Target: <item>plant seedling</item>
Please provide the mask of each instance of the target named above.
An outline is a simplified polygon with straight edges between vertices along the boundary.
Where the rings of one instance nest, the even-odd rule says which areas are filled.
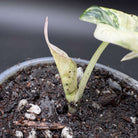
[[[128,49],[132,51],[132,52],[126,55],[122,60],[126,60],[131,59],[135,57],[138,57],[138,17],[134,15],[127,14],[123,12],[112,9],[101,7],[96,6],[92,6],[84,11],[84,12],[80,17],[81,20],[96,24],[97,24],[96,30],[95,30],[94,34],[95,38],[99,39],[99,40],[103,41],[94,54],[91,59],[78,85],[77,74],[77,66],[75,62],[62,50],[50,43],[48,37],[48,16],[46,19],[45,23],[44,32],[45,38],[52,55],[53,56],[60,75],[62,82],[65,94],[65,96],[68,102],[69,112],[72,113],[76,111],[79,102],[82,97],[83,93],[89,78],[97,61],[102,53],[109,43],[112,43],[123,47]]]

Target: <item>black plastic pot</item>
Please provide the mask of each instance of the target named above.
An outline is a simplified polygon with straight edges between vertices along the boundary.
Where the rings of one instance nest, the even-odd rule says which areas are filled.
[[[1,84],[7,79],[15,74],[17,73],[15,72],[21,71],[21,70],[26,68],[30,66],[33,66],[39,64],[50,63],[54,63],[54,59],[51,57],[46,57],[42,58],[39,58],[31,60],[26,61],[18,64],[8,69],[2,73],[0,75],[0,84]],[[112,74],[117,78],[120,80],[122,80],[131,86],[135,89],[138,90],[138,81],[135,80],[127,75],[116,70],[103,65],[97,63],[95,67],[95,68],[99,69],[101,68],[107,71]],[[81,65],[88,64],[89,62],[89,61],[81,59],[72,58],[75,62],[81,64]]]

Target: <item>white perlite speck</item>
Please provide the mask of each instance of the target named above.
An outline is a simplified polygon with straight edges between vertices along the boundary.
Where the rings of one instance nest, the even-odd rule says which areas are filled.
[[[16,130],[15,135],[17,138],[23,138],[23,133],[20,131]]]
[[[45,130],[43,133],[45,137],[46,138],[52,138],[52,132],[49,130]]]
[[[59,74],[55,74],[55,77],[58,81],[60,79],[60,75]]]
[[[37,138],[36,133],[36,132],[33,128],[30,133],[29,131],[29,136],[26,138]]]
[[[18,105],[17,110],[20,111],[28,104],[28,101],[26,99],[22,99],[22,101],[21,99]]]
[[[29,120],[35,120],[36,119],[36,115],[32,113],[25,113],[25,117]]]
[[[111,91],[107,90],[102,91],[103,94],[111,94]]]
[[[100,92],[97,88],[96,90],[97,94],[100,94]]]
[[[92,104],[93,107],[97,109],[100,109],[100,105],[97,103],[93,101]]]
[[[72,129],[68,127],[64,127],[62,130],[61,134],[61,138],[73,138],[73,133]]]
[[[31,113],[40,114],[41,113],[41,109],[38,105],[30,104],[28,104],[32,106],[26,111]]]
[[[78,85],[81,80],[83,76],[83,71],[82,67],[78,67],[77,70],[77,75]]]
[[[100,118],[103,117],[103,114],[100,114]]]
[[[48,86],[53,86],[54,88],[55,84],[54,84],[48,80],[46,81],[48,82],[46,82]]]
[[[136,124],[136,117],[130,117],[132,123]]]

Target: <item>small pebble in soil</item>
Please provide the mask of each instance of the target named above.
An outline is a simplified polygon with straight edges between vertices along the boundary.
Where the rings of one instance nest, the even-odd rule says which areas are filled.
[[[17,110],[20,111],[28,104],[28,101],[25,99],[21,99],[23,100],[20,100],[18,105]]]
[[[47,81],[47,85],[50,86],[54,87],[56,85],[52,83],[53,82]]]
[[[36,132],[33,128],[30,133],[29,131],[29,136],[26,138],[37,138],[36,133]]]
[[[83,75],[83,71],[82,67],[78,67],[77,70],[77,75],[78,85]]]
[[[52,132],[49,130],[45,130],[43,133],[45,137],[46,138],[52,138]]]
[[[93,107],[97,109],[100,109],[100,105],[97,103],[93,101],[92,104]]]
[[[121,91],[121,86],[115,81],[113,81],[110,77],[107,81],[107,82],[112,89],[113,87],[113,89]]]
[[[29,120],[35,120],[36,119],[36,115],[32,113],[25,113],[25,117]]]
[[[103,106],[111,105],[115,106],[117,103],[117,94],[112,90],[105,90],[107,91],[102,91],[102,94],[100,98],[99,96],[98,103],[101,104]]]
[[[26,111],[31,113],[40,114],[41,113],[41,109],[38,105],[30,104],[28,105],[32,106]]]
[[[73,138],[73,132],[71,128],[69,127],[64,127],[62,130],[61,134],[61,138]]]
[[[17,130],[16,129],[15,136],[18,138],[23,138],[23,133],[21,131]]]

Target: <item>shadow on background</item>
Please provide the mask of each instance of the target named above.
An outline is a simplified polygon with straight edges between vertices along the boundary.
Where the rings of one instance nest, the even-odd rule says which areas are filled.
[[[86,1],[80,0],[72,0],[68,1],[60,0],[56,1],[50,0],[42,0],[36,1],[26,0],[13,0],[0,1],[0,72],[4,71],[4,70],[13,65],[26,60],[29,59],[41,57],[51,56],[50,52],[45,42],[43,32],[43,28],[46,15],[49,17],[49,38],[51,42],[59,47],[68,53],[70,57],[76,57],[89,60],[94,52],[97,48],[101,42],[97,40],[93,37],[93,33],[95,28],[95,25],[81,21],[79,19],[80,14],[87,8],[93,5],[97,5],[112,8],[136,15],[138,16],[138,4],[137,0],[131,0],[127,1],[123,0],[118,1],[112,0],[91,0],[93,1],[85,0]],[[110,44],[104,52],[98,62],[109,66],[127,74],[138,80],[138,59],[131,60],[126,62],[120,63],[120,60],[128,51],[119,47],[115,45]]]

